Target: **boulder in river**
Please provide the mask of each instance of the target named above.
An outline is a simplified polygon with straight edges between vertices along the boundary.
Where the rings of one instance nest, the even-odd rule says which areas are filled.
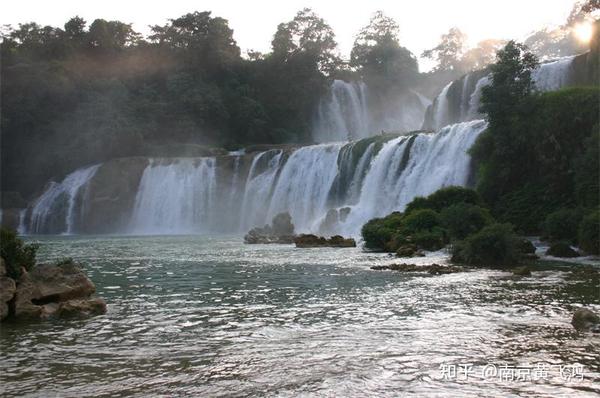
[[[580,254],[575,250],[566,242],[557,242],[552,244],[546,252],[546,254],[552,256],[556,257],[569,258],[578,257]]]
[[[600,318],[597,314],[590,310],[586,308],[578,308],[573,315],[571,323],[576,330],[581,331],[591,331],[595,333],[600,333]]]
[[[14,280],[6,276],[6,269],[4,259],[0,257],[0,320],[5,319],[9,314],[9,303],[12,299],[16,291],[16,285]]]
[[[91,280],[86,276],[78,265],[71,261],[65,261],[57,265],[38,265],[30,271],[22,269],[21,275],[16,282],[16,288],[12,302],[12,314],[15,318],[42,319],[52,316],[62,316],[67,314],[90,315],[106,313],[106,304],[103,299],[90,297],[95,291],[95,287]]]
[[[455,273],[464,271],[464,268],[459,266],[445,266],[434,263],[435,264],[425,265],[409,264],[403,263],[401,264],[396,264],[376,266],[369,267],[373,270],[389,270],[403,272],[419,272],[428,273],[432,275],[439,275]]]
[[[525,266],[519,266],[521,267],[517,267],[512,270],[513,274],[513,275],[520,276],[531,276],[531,272],[529,268]]]
[[[340,248],[349,247],[356,247],[356,243],[354,239],[350,238],[345,238],[339,235],[335,235],[328,239],[324,237],[320,237],[312,234],[301,234],[294,239],[294,242],[298,248],[330,247],[336,247]]]
[[[266,225],[263,227],[256,227],[250,230],[244,237],[244,243],[249,244],[269,244],[273,243],[286,244],[290,244],[294,243],[294,226],[292,222],[292,218],[288,212],[277,214],[272,220],[272,225]]]

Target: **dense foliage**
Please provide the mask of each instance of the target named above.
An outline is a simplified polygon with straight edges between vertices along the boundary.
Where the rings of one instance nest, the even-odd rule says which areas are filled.
[[[490,67],[492,72],[492,84],[485,89],[482,97],[483,109],[488,114],[489,128],[479,138],[471,152],[479,170],[477,190],[491,207],[494,215],[502,221],[514,224],[520,233],[541,233],[546,216],[563,208],[581,212],[600,204],[598,184],[599,179],[598,134],[600,89],[596,87],[569,88],[541,94],[537,92],[531,78],[531,69],[536,66],[535,58],[521,45],[511,42],[499,53],[498,62]],[[568,230],[569,240],[576,240],[574,220]]]
[[[21,275],[21,267],[30,270],[35,264],[36,254],[38,246],[34,244],[26,244],[19,238],[15,232],[3,227],[0,230],[0,256],[4,259],[7,275],[15,280]]]
[[[458,242],[452,247],[452,261],[477,266],[501,266],[518,264],[521,254],[518,249],[519,242],[510,224],[506,224],[494,223],[467,237],[464,241]]]

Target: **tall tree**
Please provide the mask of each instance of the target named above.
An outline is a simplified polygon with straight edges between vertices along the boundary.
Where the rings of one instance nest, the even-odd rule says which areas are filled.
[[[431,59],[436,61],[436,65],[435,69],[439,71],[454,71],[458,73],[464,72],[464,67],[462,63],[462,58],[466,50],[466,42],[467,36],[459,29],[453,26],[447,33],[442,35],[440,42],[437,46],[422,53],[422,57]]]
[[[395,88],[407,88],[418,75],[418,64],[415,56],[407,49],[399,45],[399,26],[393,19],[384,15],[382,11],[377,11],[371,19],[368,25],[361,29],[356,38],[351,54],[351,66],[357,69],[368,84],[384,89]]]

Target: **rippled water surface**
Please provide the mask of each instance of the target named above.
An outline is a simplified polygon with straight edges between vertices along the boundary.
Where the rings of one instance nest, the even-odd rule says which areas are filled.
[[[573,309],[581,304],[600,311],[598,281],[572,280],[567,269],[541,269],[528,278],[518,278],[499,271],[483,270],[439,276],[420,275],[370,270],[368,266],[396,261],[384,254],[363,253],[360,249],[299,249],[283,245],[243,245],[239,237],[135,237],[95,238],[55,237],[41,239],[40,260],[49,260],[69,256],[83,263],[86,271],[110,306],[107,315],[83,320],[51,321],[33,324],[3,323],[1,333],[0,391],[6,396],[244,396],[263,395],[286,396],[555,396],[597,396],[600,392],[600,336],[576,333],[569,323]],[[475,371],[489,364],[527,367],[542,363],[550,369],[544,377],[522,381],[485,377],[479,372],[445,380],[441,371],[445,365],[472,364]],[[583,366],[583,380],[563,378],[558,370],[561,365]],[[440,254],[414,260],[423,263],[444,261]]]

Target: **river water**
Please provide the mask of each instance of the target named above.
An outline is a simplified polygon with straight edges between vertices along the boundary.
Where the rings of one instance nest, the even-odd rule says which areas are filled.
[[[31,324],[5,323],[1,328],[0,392],[5,396],[308,396],[364,397],[369,396],[597,396],[600,392],[600,336],[576,333],[569,323],[573,309],[581,304],[600,311],[598,281],[572,280],[567,268],[542,268],[529,278],[519,278],[500,271],[482,270],[439,276],[433,276],[369,270],[369,266],[398,261],[384,254],[365,253],[358,249],[299,249],[283,245],[242,245],[240,237],[60,237],[35,238],[41,245],[39,257],[42,262],[70,256],[84,264],[84,268],[108,303],[108,314],[94,318],[68,321],[53,320]],[[421,263],[444,262],[443,252],[414,260]],[[511,377],[507,369],[529,369],[529,376]],[[499,374],[482,373],[494,365]]]

